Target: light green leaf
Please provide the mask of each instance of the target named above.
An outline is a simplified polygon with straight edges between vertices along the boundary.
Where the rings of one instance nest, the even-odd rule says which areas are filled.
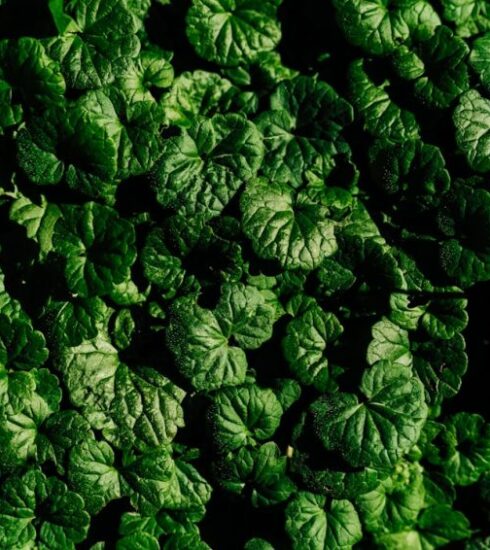
[[[362,536],[361,525],[355,509],[351,502],[344,500],[332,500],[326,505],[327,499],[323,496],[305,492],[299,492],[286,508],[286,530],[291,540],[293,550],[312,548],[320,550],[327,550],[331,549],[348,550],[361,540]]]
[[[398,106],[390,97],[386,89],[390,84],[387,79],[378,84],[368,73],[369,64],[363,60],[355,60],[349,68],[349,96],[363,123],[364,129],[374,137],[383,138],[395,143],[418,138],[419,132],[419,127],[414,115],[410,112]]]
[[[284,355],[289,364],[291,370],[303,384],[315,386],[319,391],[326,391],[335,387],[334,377],[336,373],[334,368],[332,373],[327,356],[328,349],[339,337],[344,330],[334,314],[323,310],[318,306],[313,306],[294,319],[288,324],[282,344]]]
[[[323,179],[330,174],[335,165],[335,155],[341,152],[347,153],[350,149],[340,136],[342,130],[353,121],[352,107],[333,90],[327,83],[313,78],[301,76],[280,84],[270,98],[270,110],[259,116],[255,123],[264,135],[266,150],[263,173],[274,182],[286,183],[298,188],[314,176]]]
[[[407,366],[412,366],[412,357],[408,332],[392,322],[388,318],[384,318],[372,327],[372,340],[368,347],[366,358],[369,364],[374,365],[377,361],[386,360]]]
[[[122,283],[130,278],[130,268],[136,258],[134,227],[127,221],[119,217],[113,209],[89,201],[80,207],[74,206],[64,206],[62,216],[56,224],[53,237],[54,251],[65,258],[65,276],[67,284],[72,293],[85,297],[108,294],[115,284]]]
[[[212,434],[217,446],[222,450],[233,450],[250,443],[265,440],[272,436],[279,425],[283,410],[273,391],[267,388],[262,388],[257,385],[249,385],[236,388],[224,388],[215,396],[211,410],[210,419]]]
[[[70,453],[68,469],[68,478],[72,486],[84,499],[87,511],[94,515],[98,513],[107,503],[121,496],[121,486],[119,474],[114,465],[114,454],[111,448],[107,443],[89,438],[72,449]]]
[[[388,532],[395,532],[414,525],[421,510],[424,506],[425,491],[422,472],[422,468],[417,464],[412,464],[408,462],[401,462],[395,466],[394,474],[382,481],[375,490],[362,495],[355,501],[362,520],[368,531],[373,533]]]
[[[442,5],[444,9],[443,15],[446,20],[454,24],[459,35],[465,37],[469,37],[484,31],[490,30],[490,11],[487,0],[442,0]]]
[[[388,2],[381,0],[334,0],[334,5],[337,11],[337,19],[348,39],[351,43],[362,48],[369,54],[382,55],[393,52],[401,44],[410,40],[412,36],[423,38],[427,38],[440,23],[439,17],[429,2],[422,0],[407,0]]]
[[[355,394],[341,393],[331,394],[317,400],[311,407],[314,418],[314,428],[326,449],[337,451],[351,466],[392,466],[415,444],[418,439],[427,416],[427,408],[424,398],[424,389],[420,380],[413,375],[409,367],[385,361],[381,361],[364,371],[360,385],[361,401]]]
[[[136,34],[142,23],[129,11],[125,1],[111,0],[73,0],[58,8],[53,1],[49,4],[60,34],[55,38],[46,40],[46,46],[51,57],[59,62],[69,87],[82,90],[98,88],[111,83],[128,62],[139,53],[140,44]]]
[[[469,59],[469,63],[474,70],[479,76],[481,82],[485,89],[490,90],[490,33],[488,33],[476,39],[473,43],[471,53]],[[489,29],[490,27],[490,19],[489,21]]]
[[[41,204],[38,205],[32,202],[26,197],[21,197],[13,202],[10,208],[9,215],[11,220],[25,227],[27,237],[37,242],[40,252],[40,258],[43,260],[52,249],[52,238],[55,224],[61,215],[61,210],[56,205],[48,203],[44,197],[41,198]]]
[[[101,429],[107,425],[110,406],[115,396],[115,380],[116,372],[120,364],[116,349],[104,339],[97,338],[90,341],[85,342],[78,346],[59,350],[54,361],[55,368],[61,372],[68,391],[71,402],[82,410],[84,415],[94,427]]]
[[[284,267],[292,269],[299,268],[311,271],[320,264],[323,259],[333,254],[337,248],[334,232],[334,222],[327,218],[328,209],[320,204],[314,204],[304,195],[300,195],[295,199],[290,188],[286,185],[269,182],[263,179],[258,179],[249,183],[241,197],[240,206],[242,213],[243,232],[250,238],[256,254],[265,259],[276,260]]]
[[[465,156],[470,167],[475,171],[484,173],[490,171],[490,101],[480,95],[478,91],[471,90],[461,96],[459,104],[454,113],[453,118],[456,129],[456,140],[459,148]]]
[[[164,141],[161,159],[154,168],[154,184],[159,204],[189,217],[198,214],[208,219],[218,215],[229,202],[244,183],[255,176],[261,164],[264,152],[261,135],[253,124],[238,114],[216,115],[211,119],[199,119],[187,130],[182,130],[182,135]]]
[[[231,82],[215,73],[199,70],[191,72],[187,71],[182,73],[175,79],[169,92],[163,96],[162,102],[166,118],[170,122],[179,126],[186,127],[192,126],[194,120],[199,115],[208,116],[216,114],[223,100],[233,89]]]
[[[276,15],[277,8],[282,0],[193,0],[192,5],[187,15],[187,36],[199,55],[205,59],[226,66],[236,66],[248,61],[253,61],[259,52],[274,50],[281,37],[280,29]]]
[[[108,431],[107,436],[111,439],[115,439],[117,445],[124,449],[133,446],[145,449],[159,446],[170,442],[175,436],[179,427],[184,426],[183,412],[181,403],[186,393],[157,371],[149,368],[142,368],[138,370],[132,370],[122,364],[117,370],[115,377],[115,397],[111,404],[111,416],[117,428]]]

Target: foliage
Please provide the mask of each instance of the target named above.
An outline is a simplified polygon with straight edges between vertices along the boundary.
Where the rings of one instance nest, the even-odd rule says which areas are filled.
[[[472,377],[484,388],[484,360],[476,353],[489,343],[471,312],[490,286],[490,9],[487,0],[175,0],[0,0],[0,549],[68,550],[78,548],[133,550],[232,548],[245,550],[366,548],[430,550],[454,543],[469,550],[490,547],[490,427],[487,404],[466,381]]]

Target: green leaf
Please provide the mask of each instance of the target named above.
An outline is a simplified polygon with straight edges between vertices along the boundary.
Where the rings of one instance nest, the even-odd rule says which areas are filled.
[[[64,206],[62,218],[56,223],[53,239],[54,251],[65,258],[65,276],[68,286],[72,293],[85,297],[108,294],[115,284],[122,283],[130,278],[130,268],[136,258],[134,228],[125,220],[119,217],[113,209],[90,202],[80,207],[74,206]]]
[[[369,75],[369,64],[360,58],[351,64],[349,70],[349,96],[363,123],[364,128],[368,133],[377,138],[383,138],[395,143],[419,138],[419,127],[414,115],[409,111],[398,106],[391,98],[387,90],[390,83],[387,79],[379,83]]]
[[[426,389],[426,399],[428,404],[436,406],[444,399],[456,396],[461,386],[462,378],[468,368],[468,358],[465,352],[465,342],[462,336],[458,334],[452,338],[441,342],[437,340],[431,341],[414,342],[412,346],[414,361],[413,365],[416,372]]]
[[[7,369],[29,370],[34,369],[43,365],[46,361],[49,354],[44,336],[41,332],[34,330],[30,322],[18,319],[9,319],[5,314],[0,314],[0,348],[5,349],[5,357],[2,361]]]
[[[442,0],[442,5],[444,9],[444,18],[449,21],[455,24],[457,32],[460,36],[467,37],[477,34],[481,32],[490,30],[490,11],[486,0]]]
[[[457,485],[469,485],[476,482],[482,473],[490,469],[490,426],[480,415],[461,412],[452,416],[447,424],[448,433],[445,437],[453,451],[442,463],[443,472]]]
[[[210,416],[211,431],[216,444],[221,450],[226,451],[237,449],[249,443],[265,440],[271,437],[278,427],[283,413],[283,409],[273,391],[267,388],[262,388],[256,385],[247,385],[234,388],[223,388],[214,398]]]
[[[233,89],[231,82],[215,73],[199,70],[191,72],[187,71],[182,73],[175,79],[171,88],[162,101],[166,119],[172,123],[184,127],[191,127],[198,115],[208,116],[216,114],[222,106],[223,101]]]
[[[274,550],[274,547],[269,543],[266,540],[258,538],[253,538],[249,540],[248,540],[244,547],[244,550]]]
[[[162,509],[186,511],[195,514],[198,521],[204,514],[204,507],[211,495],[211,489],[209,485],[192,465],[172,458],[167,447],[159,447],[138,457],[124,469],[123,475],[133,491],[132,501],[137,509],[146,514],[153,514]]]
[[[338,262],[333,259],[327,258],[322,263],[316,272],[316,276],[318,280],[318,287],[317,289],[321,295],[330,296],[346,291],[355,283],[356,278],[350,269],[347,269]]]
[[[46,333],[52,341],[56,342],[58,346],[79,346],[85,341],[95,338],[99,332],[104,332],[111,312],[102,299],[95,297],[93,298],[81,298],[70,301],[50,301],[44,309],[42,318]]]
[[[98,338],[84,342],[79,346],[61,349],[57,354],[54,361],[55,368],[61,372],[72,404],[80,408],[90,424],[99,429],[107,425],[110,406],[115,396],[115,380],[116,372],[120,364],[116,349],[104,339]]]
[[[115,0],[75,0],[65,3],[63,7],[57,7],[54,1],[49,4],[59,31],[60,35],[45,42],[50,56],[61,64],[62,71],[69,87],[81,90],[98,88],[111,83],[128,62],[139,53],[140,44],[136,34],[142,24],[128,9],[126,2]]]
[[[286,335],[282,343],[284,355],[292,371],[303,384],[314,385],[319,391],[327,391],[336,387],[333,377],[336,373],[335,368],[330,367],[327,355],[328,348],[339,338],[343,331],[342,327],[336,316],[332,313],[323,311],[318,305],[310,308],[301,315],[290,321],[286,330]]]
[[[264,259],[277,260],[284,268],[312,270],[320,264],[323,259],[333,254],[337,249],[333,221],[327,218],[328,209],[320,204],[312,203],[304,193],[295,198],[291,190],[286,185],[269,182],[263,179],[258,179],[249,183],[241,197],[240,206],[242,213],[243,231],[252,242],[255,252]]]
[[[456,140],[459,148],[465,156],[470,167],[475,171],[484,173],[490,171],[490,101],[480,95],[477,90],[471,90],[461,96],[459,104],[454,112],[453,118],[456,129]]]
[[[4,314],[12,319],[18,319],[28,321],[28,317],[24,312],[19,301],[11,297],[7,291],[5,285],[5,278],[4,274],[0,268],[0,313]]]
[[[117,314],[115,318],[111,333],[111,337],[116,347],[120,350],[126,349],[131,345],[132,339],[136,329],[136,325],[130,309],[121,309]]]
[[[385,360],[407,366],[412,366],[412,355],[410,349],[410,343],[407,331],[401,328],[385,317],[372,327],[372,340],[368,347],[366,358],[368,363],[372,365],[379,361]]]
[[[253,61],[259,52],[274,50],[281,37],[280,29],[276,16],[277,9],[282,0],[194,0],[186,18],[188,39],[202,58],[227,66],[236,66],[248,61]]]
[[[393,474],[387,478],[373,491],[363,494],[355,501],[362,520],[367,530],[374,533],[385,532],[395,532],[414,525],[421,510],[424,506],[425,500],[425,490],[423,481],[422,468],[417,464],[412,464],[408,462],[401,462],[395,466]]]
[[[39,108],[62,104],[64,100],[65,88],[65,81],[61,73],[60,66],[48,56],[41,42],[33,38],[23,37],[16,40],[0,40],[0,103],[2,112],[0,116],[0,128],[5,128],[16,124],[21,121],[23,111],[34,107]]]
[[[67,489],[66,485],[55,477],[47,478],[38,470],[30,469],[22,477],[12,476],[3,483],[1,492],[0,533],[0,544],[8,548],[32,548],[36,542],[36,530],[37,532],[37,546],[41,549],[66,550],[75,548],[75,544],[82,542],[87,535],[90,517],[84,509],[83,499],[77,494]],[[36,513],[41,514],[37,518]]]
[[[171,319],[167,333],[167,344],[175,356],[178,369],[191,383],[197,390],[214,389],[223,386],[240,384],[245,381],[247,362],[244,350],[230,344],[213,312],[184,300],[174,302]]]
[[[236,451],[228,453],[225,457],[216,464],[216,471],[219,478],[219,482],[226,490],[237,493],[241,493],[251,491],[251,502],[254,507],[275,505],[288,499],[294,490],[294,484],[286,477],[287,457],[282,455],[278,447],[274,442],[269,442],[257,447],[242,447]]]
[[[142,532],[139,532],[123,537],[117,541],[116,546],[116,550],[160,550],[160,545],[157,538],[148,533]]]
[[[331,500],[326,507],[327,500],[325,497],[306,492],[299,492],[286,508],[286,530],[291,540],[293,550],[307,547],[322,550],[326,550],[332,548],[348,550],[362,539],[361,525],[355,509],[351,502],[344,500]]]
[[[351,43],[362,48],[369,54],[382,55],[393,52],[402,43],[409,41],[411,37],[428,38],[440,23],[439,17],[428,1],[422,0],[397,0],[390,2],[379,0],[334,0],[338,22]]]
[[[159,133],[162,116],[160,108],[145,101],[129,103],[122,92],[114,88],[91,91],[66,104],[66,109],[50,108],[41,115],[31,118],[28,127],[21,130],[16,138],[20,165],[32,182],[41,185],[55,185],[64,179],[70,187],[91,197],[113,203],[116,186],[120,179],[148,172],[160,154],[161,143]]]
[[[37,441],[37,457],[40,463],[52,460],[59,474],[64,474],[68,453],[72,447],[82,442],[91,436],[90,426],[83,416],[74,410],[67,409],[58,411],[48,417],[44,422]]]
[[[148,235],[141,253],[140,260],[143,266],[144,274],[148,281],[156,285],[166,293],[174,292],[179,288],[183,281],[185,276],[185,271],[179,258],[171,254],[165,243],[165,233],[160,229],[154,229]]]
[[[230,201],[241,186],[247,181],[255,176],[261,164],[264,152],[261,135],[253,124],[238,114],[216,115],[211,119],[197,119],[189,129],[183,130],[181,135],[164,141],[161,158],[155,167],[153,173],[154,185],[159,203],[163,206],[183,215],[191,216],[198,214],[207,219],[217,216]]]
[[[438,214],[438,222],[443,235],[438,253],[439,261],[442,271],[459,285],[464,288],[481,281],[487,281],[490,277],[490,240],[486,229],[490,223],[490,193],[484,189],[476,188],[461,188],[447,196]]]
[[[130,62],[126,67],[121,67],[121,71],[116,80],[115,86],[123,93],[129,104],[134,105],[146,102],[150,105],[156,105],[156,99],[152,92],[155,89],[165,89],[172,85],[174,75],[174,71],[169,59],[171,55],[153,46],[151,49],[141,51],[138,57]]]
[[[441,297],[430,301],[428,305],[426,311],[421,318],[421,325],[431,338],[449,340],[465,329],[468,323],[469,318],[466,309],[468,301],[466,298],[449,297],[447,298]]]
[[[242,384],[245,380],[247,364],[246,356],[242,348],[255,349],[271,337],[275,314],[274,308],[266,302],[265,298],[256,288],[239,284],[227,284],[222,287],[222,295],[214,311],[204,309],[188,299],[182,299],[174,302],[171,312],[171,318],[167,333],[167,342],[176,359],[178,369],[192,384],[197,390],[218,388],[222,386]],[[232,339],[241,346],[234,346]]]
[[[263,173],[274,182],[286,183],[298,188],[308,179],[313,177],[324,178],[330,174],[335,164],[334,156],[340,152],[347,152],[349,148],[340,136],[343,129],[353,121],[352,107],[327,84],[314,78],[300,76],[280,84],[270,98],[270,110],[260,115],[256,121],[258,128],[263,132],[266,149]]]
[[[423,68],[420,74],[413,81],[414,94],[422,104],[436,108],[448,108],[455,99],[469,88],[469,76],[467,66],[465,61],[469,53],[469,48],[463,40],[454,36],[451,30],[444,26],[440,26],[435,29],[433,36],[415,46],[414,52],[420,61]],[[395,56],[395,67],[399,72],[405,70],[405,65],[397,66],[397,59]]]
[[[54,227],[58,219],[61,215],[61,211],[56,205],[48,203],[44,197],[41,198],[41,204],[37,205],[26,197],[21,197],[13,202],[10,208],[9,215],[11,220],[25,227],[27,237],[36,241],[39,247],[40,257],[43,260],[52,249],[52,240]]]
[[[111,405],[111,415],[116,426],[115,430],[108,430],[107,437],[115,438],[119,447],[126,449],[131,446],[135,446],[145,449],[159,446],[170,442],[175,436],[179,427],[184,426],[183,412],[181,403],[186,393],[161,374],[151,368],[142,368],[138,370],[132,370],[122,364],[117,370],[115,377],[115,395]]]
[[[2,363],[0,369],[0,414],[6,409],[14,412],[18,412],[27,406],[31,401],[36,386],[34,376],[29,372],[9,372]]]
[[[435,506],[427,509],[421,516],[418,521],[423,550],[430,550],[443,546],[449,542],[462,540],[471,536],[471,531],[469,521],[461,512],[454,510],[447,506]]]
[[[369,152],[371,173],[378,189],[398,206],[401,194],[408,203],[407,209],[415,208],[414,202],[425,196],[431,197],[448,190],[451,182],[449,173],[445,166],[445,160],[440,149],[435,146],[426,144],[419,140],[410,140],[397,144],[393,144],[386,140],[380,139],[374,143]]]
[[[114,454],[110,446],[102,441],[97,441],[90,438],[72,448],[69,458],[68,475],[71,485],[84,499],[87,511],[95,515],[109,502],[121,497],[121,486],[119,474],[114,465]]]
[[[345,393],[330,394],[314,402],[311,408],[314,418],[314,428],[326,449],[338,451],[344,460],[354,467],[375,466],[381,467],[394,465],[415,443],[418,439],[427,415],[427,407],[424,400],[424,390],[420,380],[413,375],[409,367],[385,361],[381,361],[364,371],[359,389],[363,396],[360,401],[357,395]]]
[[[267,302],[265,295],[254,287],[241,284],[224,284],[222,288],[221,297],[214,311],[216,317],[224,334],[231,336],[242,349],[256,349],[272,337],[273,324],[276,319],[274,306]]]
[[[473,69],[478,74],[482,84],[486,90],[490,90],[490,33],[488,33],[476,39],[473,43],[471,53],[469,59],[469,63]],[[490,20],[489,22],[489,29],[490,27]]]
[[[45,369],[38,369],[32,372],[29,379],[14,378],[15,383],[26,383],[27,387],[20,390],[10,387],[13,380],[9,380],[9,395],[10,401],[3,411],[0,420],[0,435],[3,451],[0,462],[5,466],[19,465],[37,456],[38,447],[42,442],[42,423],[51,415],[58,410],[62,396],[57,377]]]

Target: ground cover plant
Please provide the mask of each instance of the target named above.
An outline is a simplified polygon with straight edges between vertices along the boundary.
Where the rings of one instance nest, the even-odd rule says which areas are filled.
[[[387,550],[490,549],[490,431],[488,402],[490,237],[490,4],[479,0],[0,0],[0,550],[157,549],[333,550],[378,548]]]

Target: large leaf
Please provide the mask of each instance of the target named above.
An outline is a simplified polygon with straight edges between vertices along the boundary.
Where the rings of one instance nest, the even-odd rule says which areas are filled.
[[[327,355],[328,349],[341,335],[343,329],[335,314],[323,311],[320,307],[316,306],[309,309],[301,315],[292,320],[288,325],[286,335],[282,343],[283,351],[292,371],[301,382],[308,385],[312,384],[321,391],[335,388],[334,376],[335,368],[330,367]]]
[[[469,88],[469,76],[466,61],[469,52],[469,48],[463,40],[454,36],[450,29],[440,25],[431,37],[417,45],[414,50],[402,49],[397,51],[395,57],[395,66],[399,74],[403,77],[413,81],[414,92],[416,97],[426,106],[440,108],[448,108],[455,99]],[[419,62],[421,70],[414,70],[414,66]]]
[[[276,11],[282,0],[193,0],[192,6],[187,15],[187,36],[200,56],[207,60],[216,62],[222,65],[235,66],[247,61],[252,61],[260,52],[272,50],[278,43],[281,36],[279,27],[276,17]]]
[[[110,446],[103,441],[99,442],[90,438],[71,449],[68,471],[68,476],[73,487],[84,499],[87,510],[92,514],[98,513],[108,502],[121,496],[121,484],[119,474],[114,465],[114,454]]]
[[[146,368],[133,371],[122,364],[115,375],[115,396],[111,406],[111,414],[117,428],[114,432],[110,430],[108,434],[111,439],[115,438],[118,445],[124,448],[134,445],[143,448],[156,447],[171,441],[177,433],[177,429],[184,425],[183,414],[181,403],[186,393],[155,370]]]
[[[211,430],[217,446],[223,450],[234,450],[249,443],[265,440],[272,436],[279,425],[280,419],[283,413],[283,409],[273,391],[267,388],[262,388],[257,385],[246,385],[235,388],[224,388],[214,398],[210,416]]]
[[[337,11],[337,18],[349,41],[371,54],[381,55],[393,52],[401,43],[409,41],[411,36],[422,37],[430,36],[434,28],[440,24],[440,18],[429,2],[422,0],[397,0],[389,2],[382,0],[335,0],[334,5]]]
[[[478,172],[485,172],[490,171],[490,101],[480,95],[478,91],[474,90],[470,90],[461,97],[459,104],[454,113],[453,117],[456,128],[456,140],[459,147],[464,154],[471,168]]]
[[[124,282],[129,279],[131,266],[136,256],[134,243],[135,239],[134,228],[125,220],[119,217],[115,211],[108,207],[89,202],[80,207],[68,206],[63,207],[62,217],[56,224],[53,239],[54,250],[65,258],[65,276],[68,287],[73,293],[83,297],[103,295],[111,291],[114,285]]]
[[[347,550],[353,547],[362,537],[361,525],[355,509],[351,502],[344,500],[332,500],[326,505],[327,501],[326,497],[304,492],[299,492],[286,508],[286,528],[294,549],[313,548],[320,550],[328,550],[332,548]]]
[[[296,199],[288,186],[258,178],[249,184],[242,195],[240,205],[242,213],[243,230],[251,240],[255,251],[262,258],[278,261],[283,267],[310,270],[318,266],[323,259],[333,254],[337,247],[332,220],[327,218],[328,209],[319,204],[312,203],[304,196],[299,195]]]
[[[351,466],[393,466],[414,444],[418,439],[427,415],[427,408],[424,398],[424,390],[420,380],[413,375],[409,367],[385,361],[381,361],[365,371],[360,385],[361,401],[356,394],[340,393],[325,395],[310,406],[314,419],[314,428],[326,449],[337,451]]]
[[[47,41],[47,47],[51,56],[61,64],[62,71],[70,87],[81,90],[99,88],[112,82],[129,61],[139,53],[140,44],[136,35],[141,23],[128,9],[125,1],[113,0],[74,0],[67,2],[50,0],[49,4],[60,35]]]
[[[363,123],[365,130],[375,137],[384,138],[396,143],[411,139],[417,138],[419,133],[419,127],[414,114],[396,104],[391,98],[387,90],[390,83],[387,79],[379,83],[369,75],[367,62],[361,59],[353,62],[349,69],[349,96]]]
[[[254,125],[239,115],[219,115],[211,119],[198,120],[187,130],[183,130],[180,136],[169,139],[164,142],[161,158],[154,170],[154,185],[159,203],[163,206],[186,215],[201,214],[207,219],[219,214],[245,182],[255,176],[263,158],[263,146],[261,136]]]
[[[352,107],[343,99],[325,82],[313,78],[299,77],[280,84],[271,97],[270,102],[271,110],[260,115],[256,122],[259,129],[263,132],[266,154],[263,169],[264,174],[275,182],[287,183],[295,187],[300,187],[306,179],[314,176],[321,178],[328,176],[335,165],[335,154],[348,151],[348,147],[340,137],[342,131],[353,119]]]

